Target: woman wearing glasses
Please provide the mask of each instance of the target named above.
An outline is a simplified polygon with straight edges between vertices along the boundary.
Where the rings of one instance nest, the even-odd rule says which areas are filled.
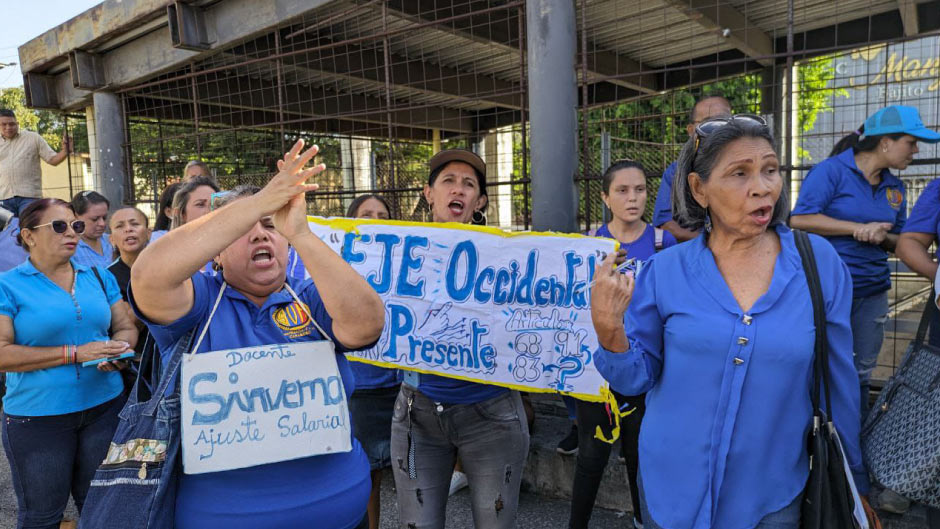
[[[94,473],[106,453],[122,406],[122,380],[113,363],[106,361],[85,368],[82,362],[106,360],[129,350],[137,341],[137,332],[124,306],[114,277],[105,268],[94,270],[75,262],[73,256],[86,224],[76,218],[70,205],[62,200],[44,198],[29,205],[21,214],[21,231],[17,241],[29,254],[28,261],[0,275],[0,371],[8,372],[2,429],[3,446],[11,468],[13,485],[18,503],[18,528],[58,528],[71,493],[80,511]]]
[[[759,116],[733,116],[701,122],[679,156],[672,206],[683,228],[703,231],[697,238],[660,252],[645,264],[637,278],[614,271],[612,254],[598,267],[591,295],[592,318],[601,345],[595,356],[599,372],[619,391],[628,394],[647,393],[646,409],[638,440],[644,528],[799,528],[802,495],[808,476],[807,432],[812,418],[810,391],[814,344],[813,307],[792,232],[786,226],[788,203],[770,130]],[[868,482],[860,457],[857,379],[852,363],[850,330],[851,276],[831,246],[819,237],[812,237],[827,309],[833,412],[858,488],[867,494]]]

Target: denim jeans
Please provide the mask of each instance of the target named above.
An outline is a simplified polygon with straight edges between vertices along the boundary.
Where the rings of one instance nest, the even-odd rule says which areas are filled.
[[[79,511],[81,511],[94,473],[105,457],[118,422],[118,415],[123,405],[124,395],[84,411],[52,416],[18,416],[3,414],[2,439],[5,452],[11,468],[12,481],[18,504],[17,529],[42,528],[57,529],[71,494]]]
[[[884,339],[884,331],[888,310],[887,291],[870,296],[852,299],[851,324],[853,336],[854,363],[859,376],[861,401],[860,416],[863,422],[868,413],[869,405],[870,381],[871,375],[877,363],[878,356]]]
[[[753,529],[799,529],[801,525],[801,505],[803,496],[801,492],[789,505],[777,511],[770,513],[763,517]],[[641,491],[640,495],[641,499],[641,506],[644,522],[644,529],[664,529],[655,522],[649,514],[646,503]],[[642,477],[638,477],[639,483],[642,489]]]
[[[31,203],[40,199],[35,197],[25,197],[16,196],[6,199],[0,200],[0,206],[12,212],[17,218],[24,209]]]
[[[507,529],[515,527],[521,479],[529,447],[529,431],[520,395],[517,391],[510,391],[485,401],[473,404],[438,404],[408,384],[402,384],[393,415],[391,449],[393,473],[396,487],[401,527],[409,529],[443,529],[451,476],[458,456],[468,479],[474,527],[490,529]],[[413,458],[409,457],[409,447],[413,452]]]
[[[596,428],[600,426],[606,436],[610,436],[613,423],[605,404],[575,400],[575,405],[578,424],[579,446],[573,483],[569,529],[586,529],[590,520],[603,474],[609,460],[612,445],[595,437]],[[643,519],[640,508],[637,481],[638,453],[638,436],[642,417],[645,412],[645,395],[627,397],[614,393],[621,410],[626,411],[633,409],[634,411],[622,419],[620,452],[626,461],[630,495],[635,519],[642,523]]]

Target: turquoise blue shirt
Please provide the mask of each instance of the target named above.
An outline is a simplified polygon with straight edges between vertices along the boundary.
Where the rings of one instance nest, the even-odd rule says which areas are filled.
[[[109,235],[105,233],[100,238],[102,249],[102,253],[98,253],[87,244],[84,239],[80,237],[73,257],[73,261],[88,267],[96,266],[100,269],[106,269],[115,260],[114,251],[109,239]]]
[[[849,149],[840,154],[822,161],[811,170],[802,184],[797,202],[792,215],[822,214],[832,218],[860,223],[883,222],[893,224],[890,233],[899,234],[904,226],[907,216],[905,188],[901,180],[885,168],[881,173],[881,183],[873,187],[856,166],[853,149]],[[890,288],[890,272],[888,264],[888,252],[877,245],[857,241],[851,236],[826,237],[849,268],[853,281],[855,297],[860,298],[878,294]]]
[[[109,340],[108,330],[111,324],[111,306],[121,300],[120,290],[113,275],[105,268],[97,269],[105,285],[104,290],[90,269],[72,261],[76,273],[75,298],[44,275],[29,260],[0,275],[0,313],[13,321],[15,344],[32,347],[45,347],[69,344],[79,345],[94,341]],[[26,372],[9,372],[6,376],[7,392],[3,400],[5,412],[13,415],[34,416],[60,415],[88,409],[117,397],[124,388],[119,372],[103,372],[94,367],[83,368],[78,365],[64,365],[56,367]]]
[[[320,527],[347,529],[355,527],[363,518],[371,488],[368,461],[358,441],[353,436],[351,452],[316,456],[228,471],[181,476],[177,498],[175,528],[180,529],[218,527],[249,529]],[[323,340],[320,334],[307,318],[296,316],[302,313],[286,289],[272,294],[260,308],[230,286],[225,292],[203,342],[196,353],[266,344]],[[201,330],[222,286],[222,274],[212,275],[197,273],[192,277],[194,304],[190,312],[168,326],[147,323],[161,353],[195,325]],[[288,278],[287,282],[307,306],[319,325],[332,334],[332,321],[313,282]],[[355,381],[343,352],[345,348],[331,336],[337,345],[336,359],[348,399],[355,387]],[[127,294],[136,310],[132,287]]]
[[[815,338],[811,298],[792,232],[782,224],[775,227],[781,246],[768,291],[746,313],[739,307],[702,236],[654,255],[639,272],[631,304],[623,320],[631,348],[620,354],[599,348],[595,357],[597,368],[614,390],[631,396],[647,392],[646,409],[639,436],[639,461],[646,500],[652,517],[662,527],[690,529],[751,529],[768,514],[786,507],[803,491],[808,475],[807,435],[812,417],[810,394]],[[860,492],[866,493],[870,485],[861,459],[858,378],[853,362],[850,318],[852,287],[850,272],[829,243],[819,236],[811,236],[820,275],[827,314],[834,420]]]

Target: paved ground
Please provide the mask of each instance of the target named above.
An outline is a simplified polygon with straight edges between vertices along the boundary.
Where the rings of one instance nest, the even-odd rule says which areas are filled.
[[[518,523],[519,529],[563,529],[567,527],[569,503],[564,500],[540,497],[529,493],[523,493],[520,503],[520,512]],[[10,480],[9,467],[0,450],[0,529],[14,529],[16,504]],[[469,493],[465,490],[455,495],[448,504],[446,529],[463,529],[473,527],[469,504]],[[630,516],[624,513],[597,508],[592,519],[591,527],[597,529],[628,529],[632,527]],[[904,516],[883,514],[884,529],[921,529],[925,527],[922,509],[916,508]],[[387,477],[383,483],[382,529],[396,529],[398,522],[397,510],[394,500],[395,496],[391,478]],[[70,513],[74,518],[74,510],[70,509]]]

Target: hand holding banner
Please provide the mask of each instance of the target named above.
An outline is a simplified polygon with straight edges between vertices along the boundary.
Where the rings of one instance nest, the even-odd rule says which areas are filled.
[[[339,253],[376,290],[386,303],[386,326],[376,347],[347,355],[352,360],[535,392],[563,392],[584,400],[603,401],[601,389],[607,384],[594,368],[592,356],[598,345],[590,316],[590,287],[596,262],[617,249],[617,241],[575,235],[540,233],[509,233],[493,228],[454,224],[413,223],[356,219],[326,219],[307,217],[312,231]]]

